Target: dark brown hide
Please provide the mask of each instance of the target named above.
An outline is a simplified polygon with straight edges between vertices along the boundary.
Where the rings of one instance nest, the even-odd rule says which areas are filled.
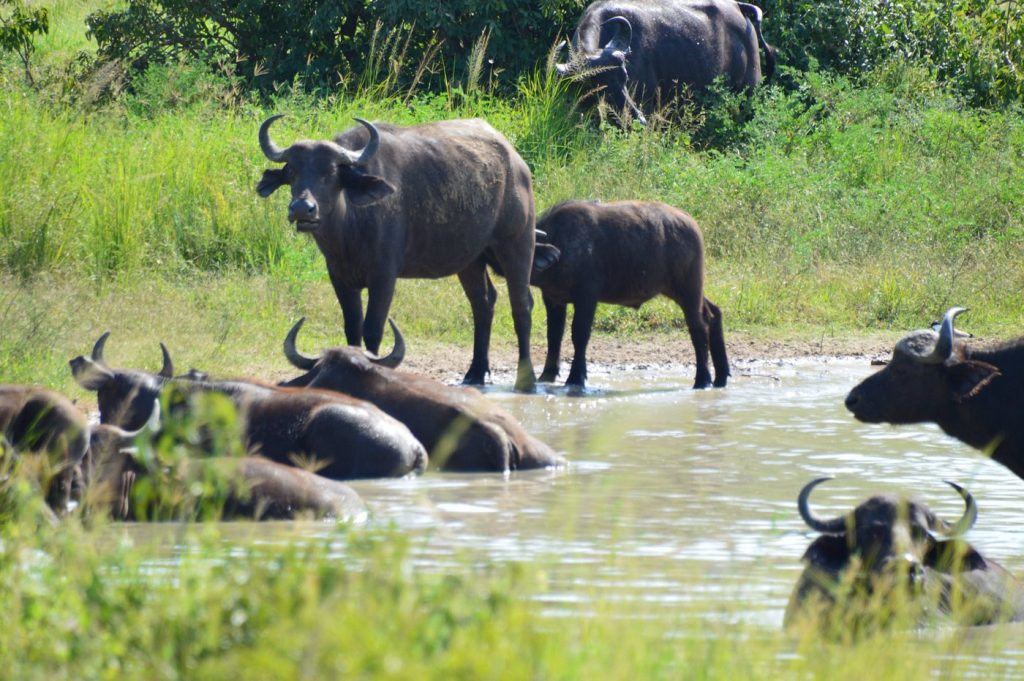
[[[534,203],[529,169],[508,141],[483,120],[452,120],[407,127],[371,123],[350,129],[330,141],[301,140],[284,149],[276,148],[266,131],[272,119],[261,128],[264,152],[272,160],[287,162],[283,168],[265,171],[256,191],[265,198],[282,185],[290,185],[292,198],[288,215],[300,231],[310,232],[325,258],[329,275],[343,312],[347,344],[378,351],[398,278],[438,278],[457,274],[471,305],[474,322],[474,346],[472,363],[464,379],[467,384],[482,384],[490,368],[488,350],[496,293],[484,263],[497,262],[507,278],[519,354],[516,389],[530,390],[535,382],[529,349],[532,301],[528,285],[534,246]],[[353,164],[349,150],[365,149],[372,132],[379,136],[377,151],[364,161]],[[360,292],[368,288],[368,303],[364,322]]]
[[[806,566],[791,596],[783,621],[788,628],[810,616],[826,627],[861,621],[874,613],[858,611],[867,604],[899,603],[901,598],[927,597],[943,613],[953,612],[963,624],[979,624],[1024,619],[1024,594],[1019,583],[1001,565],[985,557],[958,536],[969,529],[978,513],[969,492],[949,482],[964,497],[966,509],[962,520],[952,525],[936,516],[922,501],[889,494],[876,495],[859,504],[851,513],[823,522],[813,517],[806,504],[810,489],[828,478],[811,481],[801,494],[801,513],[814,530],[827,532],[813,541],[802,558]],[[879,617],[894,614],[878,612]]]
[[[246,445],[249,450],[279,463],[290,464],[296,456],[315,461],[322,475],[334,479],[401,476],[422,471],[426,464],[426,451],[405,426],[367,402],[327,391],[290,389],[239,381],[199,381],[161,376],[139,371],[112,369],[92,358],[81,356],[70,361],[75,380],[87,389],[97,391],[101,417],[104,423],[112,422],[128,428],[139,426],[167,385],[187,398],[180,402],[187,407],[189,395],[197,393],[217,393],[228,397],[238,409]]]
[[[208,459],[188,461],[179,472],[182,478],[171,483],[184,486],[201,474],[199,466],[213,466],[219,478],[228,482],[229,488],[221,519],[289,519],[309,515],[346,521],[359,520],[366,514],[365,506],[355,491],[345,484],[295,467],[274,462],[261,457],[213,457]],[[113,517],[123,520],[148,520],[133,503],[132,486],[149,472],[128,452],[120,451],[93,466],[95,477],[88,484],[90,505],[110,509]]]
[[[340,392],[371,402],[406,425],[427,449],[433,466],[448,471],[502,471],[564,465],[565,461],[546,445],[527,433],[513,416],[488,400],[476,390],[468,387],[450,387],[429,378],[395,370],[375,364],[359,350],[347,347],[336,347],[325,351],[305,374],[285,382],[281,385],[323,388]],[[293,343],[298,324],[289,337]]]
[[[765,76],[770,78],[775,66],[775,50],[761,37],[761,10],[755,6],[730,0],[601,0],[586,7],[574,33],[569,63],[557,65],[558,73],[568,76],[578,74],[602,88],[617,111],[629,108],[633,116],[644,121],[640,108],[669,103],[684,88],[702,89],[720,75],[735,90],[755,87],[762,79],[762,68],[758,46],[765,48]]]
[[[902,424],[934,422],[946,433],[978,449],[991,450],[991,457],[1024,479],[1024,338],[991,347],[975,347],[956,335],[949,320],[950,334],[946,351],[930,360],[931,352],[940,341],[940,335],[929,329],[912,332],[897,344],[890,363],[851,390],[845,401],[846,406],[857,419],[865,422]]]
[[[46,494],[47,501],[54,510],[61,512],[66,509],[71,497],[71,485],[74,468],[81,463],[89,447],[90,429],[85,415],[65,396],[42,387],[19,385],[0,385],[0,435],[20,454],[45,454],[49,462],[49,470],[54,475]]]
[[[537,245],[538,260],[544,255],[543,248],[554,246],[560,253],[555,263],[535,268],[531,283],[542,291],[548,322],[548,352],[541,381],[553,381],[557,377],[568,303],[574,306],[572,337],[575,353],[567,385],[584,386],[586,378],[586,350],[598,301],[637,308],[660,293],[674,300],[682,308],[696,355],[695,389],[713,385],[707,365],[709,353],[715,369],[714,387],[725,387],[729,371],[720,309],[704,297],[704,244],[698,224],[687,214],[663,203],[634,201],[610,203],[570,200],[552,207],[538,220],[538,230],[546,233],[545,243]]]

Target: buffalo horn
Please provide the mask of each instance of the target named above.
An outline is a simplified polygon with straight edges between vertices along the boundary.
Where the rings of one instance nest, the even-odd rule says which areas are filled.
[[[939,364],[944,362],[949,359],[953,350],[954,328],[954,321],[957,316],[967,310],[967,308],[961,307],[951,307],[945,314],[939,330],[939,337],[932,353],[924,359],[925,363],[932,364]]]
[[[373,123],[360,118],[354,119],[369,130],[370,137],[366,145],[358,152],[350,150],[338,144],[331,143],[335,149],[340,164],[353,166],[365,166],[376,153],[379,147],[380,141],[379,131]]]
[[[814,516],[809,507],[808,502],[811,491],[818,485],[833,478],[823,477],[811,481],[803,487],[798,498],[798,509],[802,518],[811,529],[824,534],[840,534],[846,531],[846,521],[844,517],[840,516],[831,520],[824,521]]]
[[[101,335],[95,343],[91,353],[91,357],[95,362],[104,363],[104,359],[103,356],[105,344],[111,332],[108,330]]]
[[[156,432],[160,430],[161,424],[161,409],[159,399],[155,399],[151,415],[143,425],[137,429],[132,431],[123,428],[112,424],[103,424],[103,428],[108,432],[114,434],[120,441],[122,445],[126,445],[136,438],[140,434],[147,429],[151,432]]]
[[[288,333],[284,342],[284,354],[291,364],[297,368],[307,371],[311,370],[319,359],[307,357],[298,352],[296,345],[297,335],[305,320],[302,316],[293,326]]]
[[[259,141],[261,149],[265,155],[270,161],[277,162],[284,162],[286,150],[277,147],[271,139],[269,135],[269,128],[273,122],[284,116],[284,114],[275,114],[262,123],[259,130]]]
[[[368,359],[375,364],[393,369],[398,367],[403,359],[406,349],[404,339],[396,323],[389,316],[388,321],[395,339],[392,351],[385,357],[378,358],[368,355]]]
[[[161,341],[160,346],[161,348],[163,365],[158,375],[165,378],[172,378],[174,373],[173,363],[170,356],[169,352],[164,344]]]
[[[603,22],[602,26],[611,24],[615,24],[615,33],[605,46],[605,50],[625,52],[629,52],[632,33],[632,28],[630,23],[624,16],[615,16]],[[625,29],[625,37],[623,40],[623,26]]]
[[[950,538],[956,537],[962,535],[971,529],[976,522],[978,513],[976,502],[970,492],[960,485],[954,482],[946,480],[946,484],[950,485],[961,496],[965,503],[965,509],[961,518],[954,524],[946,529],[938,530],[938,534]]]

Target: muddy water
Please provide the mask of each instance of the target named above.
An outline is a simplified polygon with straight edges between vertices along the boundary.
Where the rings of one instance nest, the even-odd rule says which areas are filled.
[[[799,557],[813,537],[796,514],[796,496],[806,481],[826,474],[837,478],[817,489],[811,504],[821,516],[843,513],[869,494],[885,490],[920,495],[942,516],[955,520],[963,510],[961,499],[941,481],[948,478],[966,484],[979,502],[980,518],[967,538],[988,555],[1024,576],[1024,482],[932,426],[874,426],[857,423],[842,406],[847,390],[875,369],[862,359],[812,359],[741,365],[727,390],[692,391],[689,369],[591,371],[592,391],[574,398],[559,389],[528,396],[512,394],[506,385],[490,391],[490,397],[514,413],[530,431],[567,454],[573,465],[567,470],[517,473],[510,476],[430,473],[418,479],[354,482],[370,509],[370,523],[393,524],[424,541],[413,542],[416,568],[440,571],[453,564],[529,561],[543,565],[549,586],[537,599],[543,612],[552,617],[588,612],[611,603],[626,607],[632,616],[685,612],[774,630],[780,627],[787,599],[801,568]],[[1013,635],[1016,644],[999,650],[999,665],[1024,663],[1024,633]],[[324,532],[322,524],[285,525],[290,536]]]
[[[967,539],[1018,574],[1024,574],[1024,482],[931,426],[873,426],[856,423],[843,407],[843,397],[855,383],[874,370],[865,360],[808,359],[737,367],[731,385],[725,390],[692,391],[690,371],[592,371],[591,384],[599,388],[577,398],[558,390],[528,397],[492,389],[490,396],[518,416],[528,429],[570,457],[570,470],[517,473],[507,478],[497,475],[430,474],[415,480],[358,482],[354,485],[371,509],[372,522],[391,523],[430,540],[420,543],[414,558],[423,569],[442,569],[453,562],[538,561],[548,566],[549,590],[541,599],[544,611],[553,616],[587,611],[594,602],[628,602],[637,614],[695,608],[709,617],[739,618],[755,626],[780,627],[786,601],[801,568],[798,558],[813,537],[796,514],[796,495],[807,480],[828,474],[837,478],[817,490],[811,502],[820,515],[838,514],[877,490],[918,494],[945,518],[958,519],[963,503],[942,479],[965,483],[978,499],[981,516]]]

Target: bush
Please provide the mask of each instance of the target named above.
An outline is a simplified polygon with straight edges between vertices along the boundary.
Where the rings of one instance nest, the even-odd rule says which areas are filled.
[[[763,0],[766,37],[778,47],[782,63],[805,70],[816,66],[852,75],[862,74],[892,61],[908,62],[931,68],[938,80],[947,83],[973,104],[992,106],[1019,100],[1024,94],[1024,3],[1012,0],[999,3],[988,0],[868,0],[864,2],[822,3],[811,0]]]
[[[502,71],[514,77],[531,69],[550,46],[559,31],[573,20],[582,3],[571,0],[546,0],[540,4],[523,0],[461,0],[445,3],[420,0],[199,0],[129,0],[127,6],[94,12],[87,20],[90,35],[97,40],[100,59],[126,61],[137,74],[152,64],[188,59],[229,65],[251,85],[265,92],[298,80],[311,89],[332,90],[342,84],[357,85],[352,76],[371,68],[388,73],[405,64],[418,64],[434,55],[438,44],[441,72],[433,74],[440,81],[449,81],[470,68],[473,46],[484,34],[490,37],[491,55],[487,64],[491,77]]]

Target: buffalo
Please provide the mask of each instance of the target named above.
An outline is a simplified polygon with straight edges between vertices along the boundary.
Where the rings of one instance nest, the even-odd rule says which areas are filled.
[[[682,309],[696,355],[696,376],[693,388],[724,387],[730,372],[726,353],[721,310],[704,296],[704,246],[700,228],[691,216],[671,206],[656,202],[625,202],[567,201],[550,208],[538,220],[538,233],[544,233],[544,243],[538,243],[531,283],[541,290],[547,313],[547,356],[540,381],[554,381],[558,375],[567,304],[573,304],[572,338],[575,353],[566,385],[583,387],[586,379],[586,350],[598,301],[637,308],[660,293],[674,300]],[[715,369],[714,382],[707,367],[709,353]]]
[[[471,306],[474,322],[474,355],[463,382],[482,385],[490,369],[488,353],[493,312],[497,294],[486,269],[487,262],[496,262],[506,276],[519,352],[516,390],[531,390],[535,381],[529,348],[532,304],[529,281],[534,245],[534,206],[530,170],[507,140],[483,120],[451,120],[406,127],[365,122],[336,136],[333,141],[297,141],[282,150],[270,139],[269,128],[281,115],[272,116],[261,125],[258,140],[267,159],[286,165],[265,171],[256,190],[264,198],[284,184],[292,188],[288,216],[299,231],[310,233],[325,257],[328,273],[343,312],[346,343],[377,353],[398,278],[437,278],[457,274]],[[365,322],[360,292],[369,289]]]
[[[977,506],[971,494],[957,483],[947,482],[964,500],[965,510],[961,518],[952,524],[938,517],[921,501],[890,494],[873,495],[847,514],[826,521],[815,516],[809,507],[808,499],[814,487],[831,478],[811,480],[799,493],[798,506],[801,517],[811,529],[822,534],[810,544],[802,559],[806,566],[789,601],[783,623],[791,628],[810,618],[828,633],[842,636],[857,635],[897,617],[901,606],[918,605],[920,609],[906,610],[911,615],[927,614],[929,607],[964,624],[976,625],[1024,619],[1024,592],[1015,578],[1001,565],[985,557],[959,537],[972,527],[977,517]]]
[[[69,361],[75,380],[83,387],[97,392],[101,419],[104,423],[115,422],[126,428],[137,427],[166,387],[172,388],[187,398],[194,394],[218,394],[226,397],[238,408],[245,447],[273,461],[290,464],[296,456],[315,462],[323,476],[335,479],[399,476],[422,472],[427,462],[426,451],[405,426],[367,402],[328,391],[291,389],[240,381],[199,381],[173,377],[173,364],[163,344],[164,366],[158,374],[107,367],[103,359],[103,349],[108,332],[97,341],[90,357],[80,356]]]
[[[406,425],[427,449],[433,465],[448,471],[505,471],[562,465],[566,462],[546,445],[527,433],[511,414],[493,404],[473,388],[448,386],[427,377],[393,371],[403,358],[405,344],[398,326],[389,319],[395,338],[395,348],[387,357],[377,358],[351,347],[337,347],[324,351],[318,358],[304,356],[296,348],[297,335],[305,318],[294,325],[287,335],[284,345],[285,354],[292,365],[307,373],[280,384],[284,386],[322,388],[337,391],[371,402]]]
[[[46,454],[50,480],[45,484],[47,501],[53,509],[61,513],[69,508],[74,486],[91,457],[126,446],[138,435],[140,431],[128,431],[116,426],[104,424],[89,424],[87,417],[64,395],[42,387],[21,385],[0,385],[0,436],[7,441],[16,454]],[[158,409],[151,406],[150,422],[141,424],[152,426],[159,417]]]
[[[345,484],[290,465],[286,465],[256,456],[185,459],[173,470],[160,475],[138,460],[133,452],[121,448],[89,467],[94,472],[92,478],[84,481],[88,506],[108,509],[117,520],[143,520],[160,518],[169,511],[173,514],[193,514],[201,507],[202,499],[191,498],[194,483],[212,478],[223,482],[221,507],[216,509],[218,519],[245,518],[260,519],[289,519],[306,515],[347,521],[360,520],[366,516],[365,505],[354,490]],[[147,477],[161,488],[154,491],[157,499],[138,505],[133,491],[138,481]]]
[[[749,89],[773,74],[776,60],[775,49],[766,43],[761,32],[762,11],[754,5],[725,0],[600,0],[586,7],[573,35],[569,62],[555,65],[559,75],[585,77],[603,89],[617,111],[628,109],[637,120],[645,122],[640,105],[653,102],[667,103],[683,88],[702,89],[721,75],[734,90]],[[758,50],[759,46],[766,51],[763,70]]]
[[[912,332],[898,342],[888,365],[852,388],[845,401],[846,408],[862,422],[901,424],[935,422],[946,433],[978,449],[990,450],[992,458],[1024,479],[1024,421],[1021,416],[1024,405],[1024,338],[985,348],[974,348],[954,330],[954,319],[966,309],[954,306],[945,315],[938,333],[928,328]]]

